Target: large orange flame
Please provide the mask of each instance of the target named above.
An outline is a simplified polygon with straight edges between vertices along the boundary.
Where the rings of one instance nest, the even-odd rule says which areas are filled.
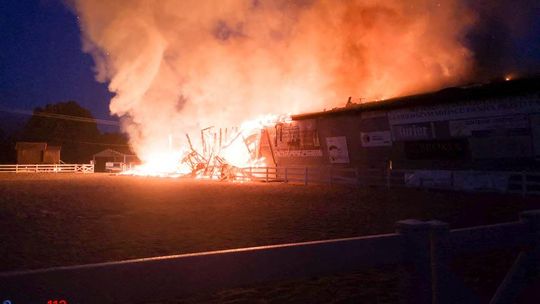
[[[315,0],[301,1],[279,0],[162,0],[158,1],[136,0],[72,0],[80,19],[84,50],[92,55],[96,63],[97,80],[109,82],[110,91],[116,93],[110,104],[110,112],[121,117],[124,132],[128,132],[133,149],[152,172],[174,167],[163,163],[176,164],[182,155],[173,151],[180,151],[188,145],[184,134],[194,134],[208,126],[238,126],[241,122],[265,113],[298,113],[342,106],[349,96],[368,101],[439,88],[461,82],[469,73],[472,55],[463,43],[463,39],[474,20],[465,0],[417,0],[413,1],[391,0]],[[220,152],[236,165],[245,164],[246,156],[241,146],[232,145]],[[200,146],[203,141],[196,136],[192,145]]]

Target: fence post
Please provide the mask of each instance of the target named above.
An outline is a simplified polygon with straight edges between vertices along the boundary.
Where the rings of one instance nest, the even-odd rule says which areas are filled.
[[[270,168],[266,167],[266,183],[270,182],[269,181],[269,169]]]
[[[397,222],[397,231],[402,237],[403,265],[404,272],[402,276],[401,285],[401,302],[411,304],[432,304],[432,281],[430,239],[430,224],[426,222],[410,219]]]
[[[450,233],[448,224],[437,220],[428,221],[431,229],[431,253],[433,301],[434,304],[469,303],[476,303],[478,302],[458,280],[453,274],[449,267],[450,263],[450,250],[449,237]]]
[[[429,222],[431,230],[431,254],[432,276],[433,283],[432,287],[433,295],[433,304],[451,303],[450,296],[453,291],[450,287],[448,281],[449,270],[448,267],[449,259],[448,244],[449,228],[448,224],[440,221],[433,220]]]
[[[285,174],[284,172],[285,179],[285,183],[288,183],[288,171],[286,166],[285,168]]]
[[[520,220],[525,224],[528,229],[529,235],[531,239],[532,247],[532,252],[536,254],[535,258],[540,258],[540,210],[530,210],[526,211],[520,213]],[[534,266],[539,267],[540,265],[536,265]]]
[[[308,167],[305,167],[304,178],[304,185],[306,185],[307,187],[308,183]]]

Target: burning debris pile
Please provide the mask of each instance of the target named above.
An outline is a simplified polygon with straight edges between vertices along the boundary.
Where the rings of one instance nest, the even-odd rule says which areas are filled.
[[[251,180],[249,171],[243,169],[249,167],[260,167],[267,166],[265,158],[260,153],[260,146],[261,136],[264,128],[281,123],[291,122],[290,115],[268,115],[258,119],[242,123],[241,128],[224,128],[208,127],[200,131],[200,147],[196,147],[189,134],[185,134],[187,144],[178,151],[173,151],[170,143],[168,153],[161,161],[149,162],[126,171],[121,174],[130,175],[169,177],[191,177],[204,179],[225,180]],[[169,142],[173,141],[169,137]]]
[[[227,139],[228,129],[223,130],[219,128],[219,138],[213,127],[209,127],[201,130],[202,152],[195,149],[188,134],[186,136],[189,146],[188,152],[180,162],[185,164],[190,168],[192,177],[225,180],[235,180],[238,174],[242,172],[240,168],[230,164],[227,160],[220,156],[222,151],[226,150],[230,145],[235,144],[235,141],[239,141],[239,145],[244,145],[249,156],[249,163],[256,162],[259,160],[257,153],[253,153],[253,148],[251,143],[258,141],[257,134],[252,135],[250,139],[244,137],[241,131],[233,130],[233,139],[227,144],[223,145],[223,134]],[[255,147],[255,152],[259,151]]]

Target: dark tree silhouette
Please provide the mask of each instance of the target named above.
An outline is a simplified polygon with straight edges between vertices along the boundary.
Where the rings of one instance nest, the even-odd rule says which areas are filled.
[[[76,101],[69,101],[46,105],[44,108],[39,107],[35,109],[32,116],[23,128],[18,140],[25,141],[46,142],[50,145],[57,145],[62,147],[61,154],[61,159],[68,163],[84,163],[88,162],[93,154],[100,150],[101,147],[97,144],[101,137],[95,121],[90,111],[82,107]]]
[[[119,152],[126,154],[133,154],[132,150],[130,149],[128,137],[125,134],[112,132],[106,132],[101,135],[101,142],[103,149],[110,148]]]

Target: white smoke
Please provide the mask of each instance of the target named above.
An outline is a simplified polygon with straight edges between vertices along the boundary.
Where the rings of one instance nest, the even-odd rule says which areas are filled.
[[[169,134],[179,142],[186,133],[193,133],[209,126],[234,126],[245,120],[267,113],[298,113],[343,105],[349,96],[373,100],[438,88],[461,81],[469,73],[471,53],[462,44],[463,37],[474,19],[460,0],[431,1],[319,0],[220,0],[75,0],[73,6],[80,17],[84,51],[91,53],[95,61],[97,80],[109,82],[109,88],[115,95],[110,104],[111,113],[122,117],[124,130],[129,134],[132,146],[143,160],[168,147]]]

